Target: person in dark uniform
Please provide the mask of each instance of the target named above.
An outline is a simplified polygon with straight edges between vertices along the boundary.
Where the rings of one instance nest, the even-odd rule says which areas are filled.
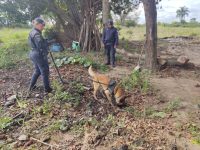
[[[110,19],[107,23],[107,27],[104,31],[103,33],[102,40],[104,44],[106,52],[107,58],[107,60],[106,65],[110,65],[111,63],[112,67],[115,67],[115,56],[116,48],[118,44],[118,33],[117,29],[113,26],[113,21],[111,20]]]
[[[44,86],[45,92],[50,93],[52,90],[51,86],[50,88],[49,77],[49,67],[47,55],[48,55],[48,44],[47,40],[44,39],[42,35],[42,32],[45,26],[45,22],[41,18],[37,18],[33,21],[33,25],[34,27],[30,33],[28,39],[30,47],[31,47],[31,51],[29,55],[34,65],[35,69],[34,73],[33,73],[30,85],[29,90],[32,90],[36,88],[36,83],[39,76],[42,75],[42,78]]]

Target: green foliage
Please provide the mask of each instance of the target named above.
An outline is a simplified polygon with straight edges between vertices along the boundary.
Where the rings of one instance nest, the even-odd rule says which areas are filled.
[[[150,88],[149,77],[149,73],[147,72],[141,72],[133,70],[131,74],[127,77],[123,79],[121,84],[122,84],[123,87],[127,90],[132,90],[133,88],[137,88],[141,90],[141,91],[147,93]]]
[[[188,8],[184,6],[185,7],[179,7],[181,8],[176,11],[177,15],[177,18],[180,18],[180,22],[184,23],[185,21],[185,17],[189,15],[189,9]]]
[[[165,109],[166,112],[171,112],[179,108],[180,106],[180,100],[181,99],[177,98],[173,100],[168,103],[166,108]]]
[[[17,99],[17,103],[20,108],[23,109],[27,108],[28,105],[27,102],[28,101],[18,100]]]
[[[192,139],[192,143],[197,144],[199,144],[200,146],[200,127],[195,124],[194,125],[193,123],[189,125],[188,129],[193,138]]]
[[[8,117],[0,117],[0,129],[2,130],[6,128],[8,124],[12,121],[12,118]]]
[[[74,55],[76,56],[67,57],[69,58],[65,57],[60,59],[56,59],[56,65],[59,67],[65,64],[80,64],[84,66],[85,67],[90,67],[88,66],[92,65],[92,61],[86,58],[79,55]]]
[[[135,27],[137,24],[138,23],[134,20],[126,20],[125,22],[125,26],[129,28],[130,27]]]
[[[66,57],[57,59],[55,61],[57,66],[60,67],[66,64],[78,64],[82,65],[86,68],[92,65],[94,68],[98,69],[102,72],[104,72],[108,71],[109,67],[108,69],[108,66],[94,62],[90,58],[79,55],[75,55],[75,56]]]
[[[149,117],[154,118],[165,118],[167,114],[164,112],[155,112]]]
[[[43,30],[43,34],[45,38],[51,40],[51,39],[55,39],[57,35],[57,32],[54,26],[50,26],[52,27],[46,27],[44,31]]]
[[[43,114],[49,114],[51,112],[52,108],[52,104],[48,101],[44,101],[44,102],[42,106],[42,110]]]
[[[132,116],[137,117],[142,117],[142,115],[143,115],[141,111],[137,111],[139,110],[132,108],[134,107],[127,107],[126,106],[125,111],[131,114]]]
[[[83,92],[84,89],[83,88],[82,84],[74,84],[73,82],[73,86],[75,85],[76,87],[75,88],[79,91],[77,92],[70,93],[66,91],[64,91],[64,89],[63,85],[62,85],[55,81],[53,81],[52,85],[55,90],[55,94],[53,95],[52,99],[57,101],[69,103],[75,107],[79,105],[81,100],[81,94],[80,96],[79,92]]]
[[[112,0],[111,3],[111,10],[116,14],[120,16],[125,15],[126,15],[130,12],[135,8],[135,6],[133,2],[134,1],[128,0]]]
[[[48,131],[46,132],[49,132],[58,131],[62,125],[62,121],[60,120],[56,120],[58,121],[54,121],[50,126],[48,126],[46,130]]]
[[[13,29],[4,28],[0,30],[0,42],[1,40],[0,47],[0,68],[9,68],[15,65],[16,65],[17,62],[25,60],[25,59],[29,57],[27,55],[28,53],[28,41],[27,43],[28,34],[29,30],[25,29],[21,29],[17,28]]]

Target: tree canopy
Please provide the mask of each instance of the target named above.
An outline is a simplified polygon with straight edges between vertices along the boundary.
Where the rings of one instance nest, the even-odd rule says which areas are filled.
[[[181,7],[176,11],[177,15],[177,18],[181,19],[180,20],[180,22],[185,22],[185,17],[189,15],[189,9],[188,8],[184,6],[185,7]]]

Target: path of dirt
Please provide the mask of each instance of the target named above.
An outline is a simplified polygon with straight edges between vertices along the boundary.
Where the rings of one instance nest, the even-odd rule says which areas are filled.
[[[151,82],[154,88],[158,90],[157,95],[161,95],[165,100],[169,101],[180,100],[181,106],[185,109],[179,110],[178,115],[175,122],[190,123],[194,122],[200,124],[199,109],[198,104],[200,104],[200,72],[199,68],[200,64],[200,43],[199,39],[187,38],[169,38],[167,39],[163,39],[159,41],[159,47],[160,55],[165,58],[180,57],[178,56],[184,55],[189,56],[190,62],[195,64],[196,68],[192,69],[176,68],[168,68],[165,70],[152,77]],[[116,77],[116,76],[121,78],[131,73],[134,68],[134,65],[130,66],[119,66],[115,68],[108,73],[107,74],[112,77]],[[183,139],[187,142],[184,143],[182,138],[176,141],[181,145],[188,145],[188,149],[195,150],[199,150],[200,147],[191,143],[188,139]]]

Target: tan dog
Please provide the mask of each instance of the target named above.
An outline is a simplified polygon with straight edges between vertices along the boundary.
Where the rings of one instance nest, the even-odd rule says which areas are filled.
[[[98,90],[99,90],[101,86],[102,87],[107,98],[111,103],[113,106],[112,95],[112,94],[109,89],[109,84],[111,79],[107,76],[102,74],[99,74],[95,72],[92,70],[92,66],[90,66],[88,70],[90,76],[92,77],[94,89],[94,97],[97,101],[98,100],[96,95]],[[114,88],[114,95],[115,103],[118,105],[123,105],[124,101],[127,96],[125,96],[125,91],[121,88],[119,84],[117,84]]]

